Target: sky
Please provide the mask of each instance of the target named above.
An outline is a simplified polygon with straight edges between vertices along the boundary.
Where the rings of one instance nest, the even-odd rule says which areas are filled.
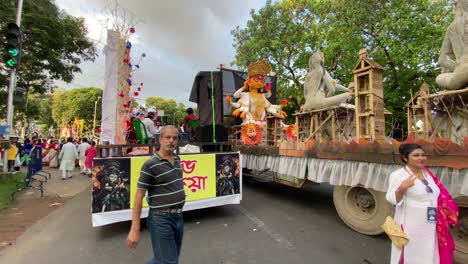
[[[140,59],[142,52],[146,54],[140,65],[140,69],[133,73],[133,82],[144,83],[142,90],[137,99],[138,103],[144,103],[145,98],[151,96],[158,96],[175,99],[179,104],[192,105],[188,100],[195,75],[200,71],[215,70],[218,65],[223,64],[232,69],[230,63],[234,60],[235,54],[231,32],[237,26],[244,27],[250,18],[250,11],[259,9],[265,5],[266,0],[105,0],[54,0],[58,7],[71,15],[85,18],[89,38],[96,41],[99,57],[93,62],[86,62],[81,64],[82,73],[75,75],[75,79],[69,84],[58,81],[56,85],[62,88],[70,88],[93,87],[104,88],[104,75],[105,57],[102,50],[106,40],[106,31],[108,27],[106,23],[109,11],[115,6],[115,2],[131,16],[135,19],[135,33],[131,36],[133,64]]]

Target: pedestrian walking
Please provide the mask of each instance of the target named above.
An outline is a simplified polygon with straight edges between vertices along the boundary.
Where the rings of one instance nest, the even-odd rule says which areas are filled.
[[[90,177],[92,176],[93,160],[96,156],[97,154],[96,143],[93,141],[91,144],[90,148],[88,148],[85,152],[86,157],[85,164],[85,169],[86,174]]]
[[[421,145],[415,144],[402,144],[399,149],[400,154],[405,165],[390,175],[388,190],[386,196],[387,200],[396,206],[394,219],[397,224],[403,227],[403,231],[407,234],[409,241],[401,251],[392,243],[391,256],[391,264],[407,263],[422,264],[451,264],[455,245],[449,230],[449,225],[456,225],[458,221],[458,207],[447,190],[437,177],[425,166],[427,159]]]
[[[90,144],[87,142],[87,138],[82,138],[82,140],[81,145],[80,143],[78,147],[79,161],[80,173],[82,174],[86,174],[86,170],[85,163],[86,157],[85,153],[88,148],[90,148]]]
[[[52,168],[57,168],[58,166],[58,157],[59,153],[57,149],[58,147],[55,143],[55,142],[56,141],[52,140],[48,147],[49,147],[49,167]]]
[[[72,171],[74,170],[76,158],[77,159],[79,158],[76,146],[73,144],[73,140],[72,136],[67,138],[67,143],[63,145],[59,155],[60,165],[60,169],[62,172],[62,180],[72,178]]]
[[[12,141],[10,143],[10,147],[8,150],[8,172],[13,172],[15,167],[16,167],[15,164],[17,159],[18,153],[18,149],[16,145],[16,143],[12,138]]]
[[[140,221],[142,206],[142,201],[148,191],[147,200],[150,208],[147,223],[151,238],[153,251],[153,258],[146,264],[172,263],[177,264],[182,244],[184,224],[183,220],[182,211],[186,196],[184,190],[182,178],[182,171],[179,158],[173,154],[178,142],[178,129],[173,126],[165,126],[160,131],[160,149],[155,155],[143,164],[138,182],[138,189],[135,195],[134,204],[132,215],[132,224],[128,235],[127,242],[128,247],[133,248],[137,246],[140,236]]]

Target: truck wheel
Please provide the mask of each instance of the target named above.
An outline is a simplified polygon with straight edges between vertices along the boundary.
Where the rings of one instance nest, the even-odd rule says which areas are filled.
[[[335,208],[342,221],[352,229],[360,233],[368,235],[377,235],[383,233],[381,226],[385,221],[386,217],[390,215],[393,216],[393,206],[387,202],[384,192],[381,192],[359,186],[335,186],[333,196]]]
[[[452,227],[451,229],[452,235],[455,241],[456,247],[454,252],[456,263],[468,263],[468,208],[464,208],[460,206],[459,222],[457,227]]]

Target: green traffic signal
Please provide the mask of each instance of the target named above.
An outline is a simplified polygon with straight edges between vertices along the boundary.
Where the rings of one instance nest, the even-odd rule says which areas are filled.
[[[19,54],[19,50],[15,48],[11,49],[10,50],[9,48],[8,53],[14,57],[17,57]]]
[[[13,68],[17,63],[16,60],[12,59],[9,59],[7,62],[7,64],[8,66]]]
[[[7,67],[12,68],[16,68],[19,66],[20,60],[21,38],[21,33],[20,29],[18,25],[14,23],[10,23],[7,25],[6,34],[6,44],[5,48],[7,52],[6,53],[6,57],[4,61],[6,62]]]

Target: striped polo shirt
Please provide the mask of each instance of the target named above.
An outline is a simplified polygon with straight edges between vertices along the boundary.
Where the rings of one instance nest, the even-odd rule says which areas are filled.
[[[147,199],[150,208],[182,208],[185,202],[185,195],[183,183],[183,173],[181,167],[179,158],[176,156],[174,159],[174,166],[168,160],[163,158],[156,153],[153,157],[148,160],[143,164],[137,186],[140,189],[148,190]]]

